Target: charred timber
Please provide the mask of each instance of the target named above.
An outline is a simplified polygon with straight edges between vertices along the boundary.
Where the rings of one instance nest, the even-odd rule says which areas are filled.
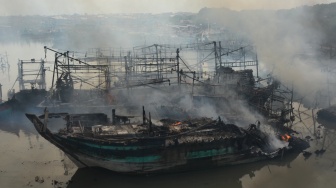
[[[190,119],[185,121],[177,121],[170,119],[165,119],[160,121],[160,125],[155,125],[150,118],[144,117],[144,123],[134,123],[112,124],[107,122],[104,114],[49,114],[47,113],[43,116],[38,117],[32,114],[26,114],[27,117],[34,125],[39,134],[70,156],[70,157],[78,167],[102,167],[119,173],[136,174],[144,174],[191,170],[196,169],[214,166],[221,166],[238,164],[252,162],[267,159],[271,159],[278,156],[291,147],[274,149],[270,148],[267,140],[268,136],[260,131],[255,125],[251,126],[248,130],[243,129],[232,124],[226,124],[220,120],[213,120],[209,118]],[[46,119],[57,116],[66,117],[66,127],[58,132],[52,133],[48,128]]]

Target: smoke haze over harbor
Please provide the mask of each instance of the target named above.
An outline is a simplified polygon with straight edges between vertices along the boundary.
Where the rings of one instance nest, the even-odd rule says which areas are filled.
[[[310,158],[301,154],[288,155],[284,158],[259,163],[221,168],[215,170],[176,174],[156,177],[126,177],[99,169],[78,169],[64,153],[39,135],[29,121],[16,123],[16,117],[9,124],[0,124],[0,187],[86,187],[102,186],[139,187],[213,187],[224,186],[236,188],[249,187],[336,187],[335,170],[335,131],[315,122],[311,115],[319,109],[336,103],[336,63],[336,35],[336,0],[293,0],[289,1],[273,0],[183,0],[179,1],[159,0],[75,0],[71,1],[35,0],[28,1],[20,0],[0,1],[0,57],[7,57],[10,67],[3,66],[0,72],[0,82],[4,101],[8,100],[7,91],[11,89],[19,90],[17,82],[18,70],[17,66],[18,60],[45,60],[47,91],[51,88],[52,73],[54,65],[55,53],[45,50],[44,45],[63,53],[69,51],[70,57],[103,57],[106,53],[110,57],[121,58],[119,66],[130,72],[124,65],[127,57],[133,58],[146,56],[136,51],[137,47],[163,45],[169,50],[160,52],[160,59],[167,57],[169,63],[175,61],[177,55],[176,48],[180,50],[180,64],[185,72],[189,69],[202,71],[196,81],[189,77],[187,72],[183,78],[186,83],[181,90],[177,90],[175,68],[170,68],[167,72],[175,78],[161,84],[165,89],[160,88],[160,84],[152,84],[137,82],[141,88],[116,87],[130,81],[119,75],[126,72],[114,71],[112,84],[115,89],[111,93],[119,102],[116,106],[125,104],[136,107],[132,115],[141,116],[141,106],[146,106],[146,112],[152,112],[152,118],[163,118],[157,109],[166,110],[167,117],[176,112],[184,117],[207,117],[215,119],[221,117],[224,122],[234,123],[243,128],[258,120],[262,121],[262,129],[267,131],[269,122],[242,100],[219,102],[207,101],[194,106],[192,94],[202,94],[206,92],[217,94],[225,93],[232,100],[238,95],[233,88],[214,89],[223,77],[212,76],[215,65],[212,50],[214,41],[221,41],[223,46],[227,51],[238,50],[234,57],[222,53],[223,62],[258,61],[259,68],[252,67],[237,67],[233,70],[242,71],[251,68],[257,86],[262,88],[262,81],[267,82],[272,76],[290,90],[294,89],[294,96],[286,98],[286,102],[294,100],[293,108],[296,114],[291,126],[295,131],[299,132],[298,137],[308,140],[312,146],[308,150],[312,154]],[[210,44],[203,54],[192,50],[194,44]],[[210,86],[194,90],[194,83],[201,85],[209,79],[219,79]],[[271,141],[275,147],[283,147],[284,143],[274,136]],[[76,89],[90,87],[86,82],[77,81]],[[158,50],[155,55],[151,54],[151,63],[159,59]],[[96,109],[82,108],[79,112],[96,112]],[[231,119],[227,112],[244,115]],[[241,84],[235,80],[232,85],[237,87]],[[111,109],[107,109],[108,116],[111,117]],[[117,109],[117,114],[127,113]],[[315,152],[326,149],[325,153]],[[65,57],[61,62],[67,62]],[[77,101],[76,105],[83,105]]]

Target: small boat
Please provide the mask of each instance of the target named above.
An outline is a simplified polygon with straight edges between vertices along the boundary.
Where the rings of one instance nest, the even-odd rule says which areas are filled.
[[[0,120],[2,121],[6,121],[11,119],[13,114],[14,113],[19,109],[21,105],[20,102],[14,97],[5,102],[0,104]]]
[[[219,118],[215,120],[208,118],[189,119],[184,121],[177,121],[170,119],[163,119],[152,124],[151,115],[147,118],[143,108],[143,113],[142,122],[132,123],[130,121],[133,116],[122,116],[116,115],[114,110],[112,110],[112,122],[110,122],[106,114],[100,113],[83,114],[53,113],[46,111],[44,115],[38,116],[31,114],[26,114],[27,117],[34,125],[39,134],[57,147],[64,151],[75,164],[79,167],[100,167],[108,169],[115,172],[129,174],[147,174],[193,170],[218,166],[232,165],[253,162],[267,159],[271,159],[284,154],[284,151],[292,149],[291,140],[296,140],[287,138],[288,145],[282,148],[274,148],[269,143],[269,136],[261,131],[256,125],[252,124],[246,130],[233,124],[226,124]],[[65,121],[65,126],[53,133],[49,128],[51,120],[57,117],[62,117]]]
[[[317,122],[324,126],[325,127],[329,129],[336,129],[336,123],[335,125],[336,117],[336,105],[331,105],[330,107],[324,108],[321,109],[317,111],[317,119],[316,117]]]

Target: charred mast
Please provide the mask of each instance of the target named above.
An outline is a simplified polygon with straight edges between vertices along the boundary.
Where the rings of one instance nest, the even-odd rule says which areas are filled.
[[[226,47],[220,42],[212,42],[177,45],[162,45],[156,44],[148,46],[139,46],[127,51],[115,51],[111,49],[91,49],[82,57],[74,57],[74,53],[68,51],[64,53],[45,47],[46,51],[51,51],[55,53],[55,58],[52,81],[52,98],[64,103],[89,100],[94,95],[104,99],[101,104],[118,105],[129,103],[129,99],[139,97],[150,98],[149,91],[155,89],[166,93],[168,100],[170,92],[182,96],[187,94],[193,99],[194,103],[199,104],[210,101],[213,103],[240,100],[247,102],[249,107],[257,111],[268,118],[276,118],[287,121],[291,115],[292,92],[288,88],[282,87],[281,83],[270,76],[264,79],[259,76],[258,59],[253,45],[247,45],[233,49]],[[127,97],[117,95],[125,90],[129,91]],[[197,61],[190,61],[192,56],[197,56]],[[253,71],[257,71],[257,76],[254,76]]]

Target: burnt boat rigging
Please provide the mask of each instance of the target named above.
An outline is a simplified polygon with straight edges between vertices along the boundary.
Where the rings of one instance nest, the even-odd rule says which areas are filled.
[[[52,79],[51,92],[51,96],[48,100],[54,100],[58,101],[62,103],[68,103],[81,100],[86,101],[90,99],[97,94],[104,99],[104,94],[109,90],[110,86],[109,71],[109,67],[106,65],[95,65],[89,64],[78,59],[70,56],[68,51],[64,53],[59,52],[49,48],[45,46],[45,51],[49,50],[55,53],[55,59],[53,72]],[[86,89],[87,87],[94,88],[90,90]],[[79,85],[79,87],[75,88],[75,85]],[[83,93],[86,95],[79,95]],[[94,93],[95,95],[91,94]]]
[[[7,94],[9,100],[3,103],[3,109],[5,105],[6,107],[7,115],[10,110],[12,114],[15,113],[19,114],[23,112],[27,112],[31,111],[36,110],[36,105],[43,101],[47,93],[46,89],[46,85],[45,74],[46,69],[44,66],[45,63],[43,59],[39,60],[32,59],[30,60],[18,60],[18,76],[16,80],[11,89],[10,89]],[[16,83],[17,81],[19,85],[19,91],[16,91],[13,89]],[[8,119],[15,118],[10,116]],[[20,115],[24,118],[23,114]]]
[[[268,119],[278,119],[283,123],[292,122],[292,92],[287,88],[283,87],[281,83],[270,78],[260,79],[258,71],[258,59],[253,50],[253,46],[249,45],[234,49],[222,48],[220,42],[209,42],[207,43],[193,44],[176,46],[155,44],[150,46],[133,48],[133,53],[129,52],[119,56],[104,55],[102,50],[97,51],[97,57],[90,57],[78,58],[70,57],[69,52],[61,53],[47,47],[44,48],[55,53],[52,87],[50,100],[56,100],[56,102],[47,101],[43,106],[52,106],[56,104],[66,103],[71,105],[80,104],[90,105],[91,101],[95,100],[94,104],[98,104],[102,106],[113,105],[132,106],[131,101],[144,97],[147,101],[151,100],[150,90],[160,91],[167,95],[166,99],[171,104],[182,109],[185,107],[176,105],[173,98],[169,97],[169,94],[181,97],[190,95],[194,104],[202,105],[209,102],[215,104],[217,111],[223,114],[220,106],[229,106],[228,102],[233,103],[238,100],[243,101],[250,107],[252,111],[256,110]],[[189,54],[201,54],[196,63],[189,63],[182,57],[189,56]],[[253,69],[244,69],[248,67],[254,67],[257,72],[257,79],[253,76]],[[204,69],[203,63],[208,65],[208,70]],[[158,104],[163,101],[151,101]],[[265,80],[267,84],[260,84]],[[225,114],[232,113],[226,110]],[[233,68],[239,68],[244,70],[237,70]],[[161,111],[155,114],[162,114]],[[235,112],[230,115],[235,116]]]

